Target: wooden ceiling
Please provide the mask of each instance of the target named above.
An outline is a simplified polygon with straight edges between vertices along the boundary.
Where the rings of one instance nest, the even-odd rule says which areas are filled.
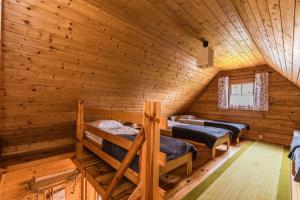
[[[147,31],[164,39],[169,42],[189,51],[192,55],[196,55],[198,50],[202,45],[200,40],[204,38],[208,40],[215,51],[215,67],[224,70],[268,64],[295,84],[300,86],[299,70],[300,64],[300,0],[290,0],[161,0],[122,0],[116,1],[104,0],[100,1],[86,0],[96,6],[131,22]]]

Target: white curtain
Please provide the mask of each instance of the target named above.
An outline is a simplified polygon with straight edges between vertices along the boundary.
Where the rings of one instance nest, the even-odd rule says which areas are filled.
[[[269,77],[267,72],[262,72],[264,73],[256,73],[255,75],[255,79],[254,98],[254,110],[263,111],[268,111],[269,109]]]
[[[229,108],[229,104],[228,100],[229,100],[228,96],[229,84],[229,77],[227,76],[225,77],[219,77],[218,84],[218,108],[227,109]]]

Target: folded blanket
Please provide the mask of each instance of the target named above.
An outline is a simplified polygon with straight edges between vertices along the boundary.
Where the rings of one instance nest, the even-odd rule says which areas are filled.
[[[197,155],[197,151],[195,147],[191,144],[184,141],[169,137],[164,136],[160,136],[160,151],[167,154],[167,160],[172,160],[182,156],[190,152],[192,152],[193,156],[193,159],[196,159]],[[103,140],[102,145],[102,150],[110,155],[116,159],[120,161],[122,161],[125,157],[127,153],[127,150],[120,147],[105,140]],[[136,155],[135,157],[129,166],[132,169],[137,172],[138,172],[139,166],[139,156]],[[132,141],[135,139],[136,135],[132,135],[122,134],[118,136],[120,136]]]

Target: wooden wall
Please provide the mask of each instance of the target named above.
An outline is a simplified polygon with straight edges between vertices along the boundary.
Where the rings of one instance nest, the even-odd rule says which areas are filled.
[[[24,167],[17,170],[12,171],[5,173],[1,180],[0,189],[0,200],[24,199],[31,200],[36,200],[36,193],[30,192],[26,193],[27,184],[26,183],[31,180],[35,177],[37,178],[46,176],[50,176],[55,174],[62,173],[69,170],[76,169],[76,167],[70,159],[61,160],[52,162],[48,162],[29,167]],[[80,177],[78,177],[78,181],[76,186],[73,181],[65,184],[66,194],[67,199],[80,200],[81,194],[81,186]],[[43,200],[45,199],[43,194],[40,194],[38,200]],[[73,193],[73,186],[75,185],[75,189]]]
[[[53,0],[49,1],[33,0],[3,0],[2,55],[2,65],[0,75],[1,84],[0,89],[0,149],[3,160],[30,152],[73,151],[73,139],[76,103],[79,98],[85,100],[88,105],[95,105],[108,109],[126,109],[136,111],[141,111],[144,100],[162,101],[163,113],[168,114],[184,109],[201,89],[217,74],[218,68],[204,69],[196,68],[196,60],[191,54],[193,50],[185,50],[128,22],[110,14],[82,0]],[[184,43],[183,39],[177,38],[178,43]]]
[[[17,154],[21,157],[28,152],[60,152],[73,151],[73,141],[76,101],[80,98],[86,100],[87,104],[110,109],[124,109],[140,111],[145,100],[162,101],[163,113],[167,115],[185,110],[206,85],[220,70],[252,67],[257,65],[268,64],[299,86],[299,28],[298,17],[300,10],[299,1],[293,0],[255,0],[198,0],[184,1],[180,0],[168,1],[147,0],[129,1],[91,0],[54,0],[50,1],[36,0],[2,0],[1,49],[2,56],[0,72],[0,161],[10,158],[14,158]],[[202,38],[208,39],[210,46],[215,50],[214,67],[207,69],[199,69],[196,65],[195,57],[202,46]]]
[[[289,144],[292,136],[292,131],[296,128],[300,129],[300,89],[298,88],[271,68],[264,65],[263,67],[249,68],[239,70],[225,71],[220,72],[219,74],[209,85],[195,102],[188,112],[193,113],[200,117],[211,119],[223,120],[246,123],[250,125],[250,129],[248,133],[248,138],[257,140],[259,134],[263,135],[263,139],[264,141],[282,144]],[[236,82],[252,79],[254,80],[254,73],[257,71],[269,71],[269,103],[270,107],[268,112],[247,111],[235,110],[223,110],[217,108],[218,88],[218,77],[225,75],[229,75],[230,79]]]

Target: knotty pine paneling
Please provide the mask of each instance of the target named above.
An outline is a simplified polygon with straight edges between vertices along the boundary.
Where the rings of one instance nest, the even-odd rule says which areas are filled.
[[[53,176],[61,173],[76,169],[76,167],[73,162],[69,159],[59,160],[60,161],[49,162],[33,166],[28,167],[24,167],[21,169],[16,170],[4,173],[1,181],[0,188],[0,199],[3,200],[19,199],[36,200],[37,198],[37,193],[27,192],[27,183],[33,179],[33,178],[37,178],[49,176]],[[81,185],[80,176],[77,178],[76,185],[74,181],[71,181],[65,184],[66,193],[65,194],[66,199],[78,200],[81,199]],[[43,193],[40,193],[38,200],[45,200],[45,197]]]
[[[197,116],[209,119],[222,120],[237,122],[249,123],[250,129],[247,134],[247,138],[257,140],[259,134],[263,135],[263,141],[288,145],[291,141],[293,130],[300,127],[300,89],[298,88],[270,67],[264,66],[263,67],[249,68],[237,70],[225,71],[220,72],[219,74],[208,86],[194,103],[188,112],[196,114]],[[218,109],[217,107],[218,99],[218,78],[219,76],[228,75],[230,79],[236,82],[250,79],[254,80],[254,73],[257,71],[269,71],[269,111],[265,112],[234,110],[233,109],[227,110]]]
[[[272,67],[296,85],[300,86],[300,79],[299,75],[300,71],[300,16],[300,0],[231,0],[234,5],[250,35],[251,35],[254,41],[268,65]]]
[[[195,52],[201,47],[200,40],[204,38],[208,40],[215,52],[214,61],[215,66],[225,70],[258,66],[263,64],[267,64],[291,81],[300,87],[300,0],[172,0],[164,0],[160,1],[154,0],[118,1],[102,0],[98,1],[90,0],[86,0],[99,8],[104,9],[113,14],[129,21],[150,32],[154,35],[158,35],[168,41],[186,49],[191,49]],[[180,37],[183,42],[177,41]]]
[[[218,68],[199,69],[193,56],[193,49],[189,49],[185,42],[185,38],[178,37],[176,42],[181,43],[180,47],[133,24],[109,13],[104,9],[95,6],[84,0],[55,0],[51,1],[33,0],[3,0],[2,55],[0,102],[0,133],[1,155],[8,158],[18,154],[22,155],[27,152],[37,152],[60,148],[65,149],[74,143],[73,138],[75,131],[74,125],[77,99],[84,99],[88,105],[97,106],[108,109],[118,109],[136,111],[141,111],[145,100],[161,101],[163,113],[167,115],[185,109],[202,89],[218,72]]]

